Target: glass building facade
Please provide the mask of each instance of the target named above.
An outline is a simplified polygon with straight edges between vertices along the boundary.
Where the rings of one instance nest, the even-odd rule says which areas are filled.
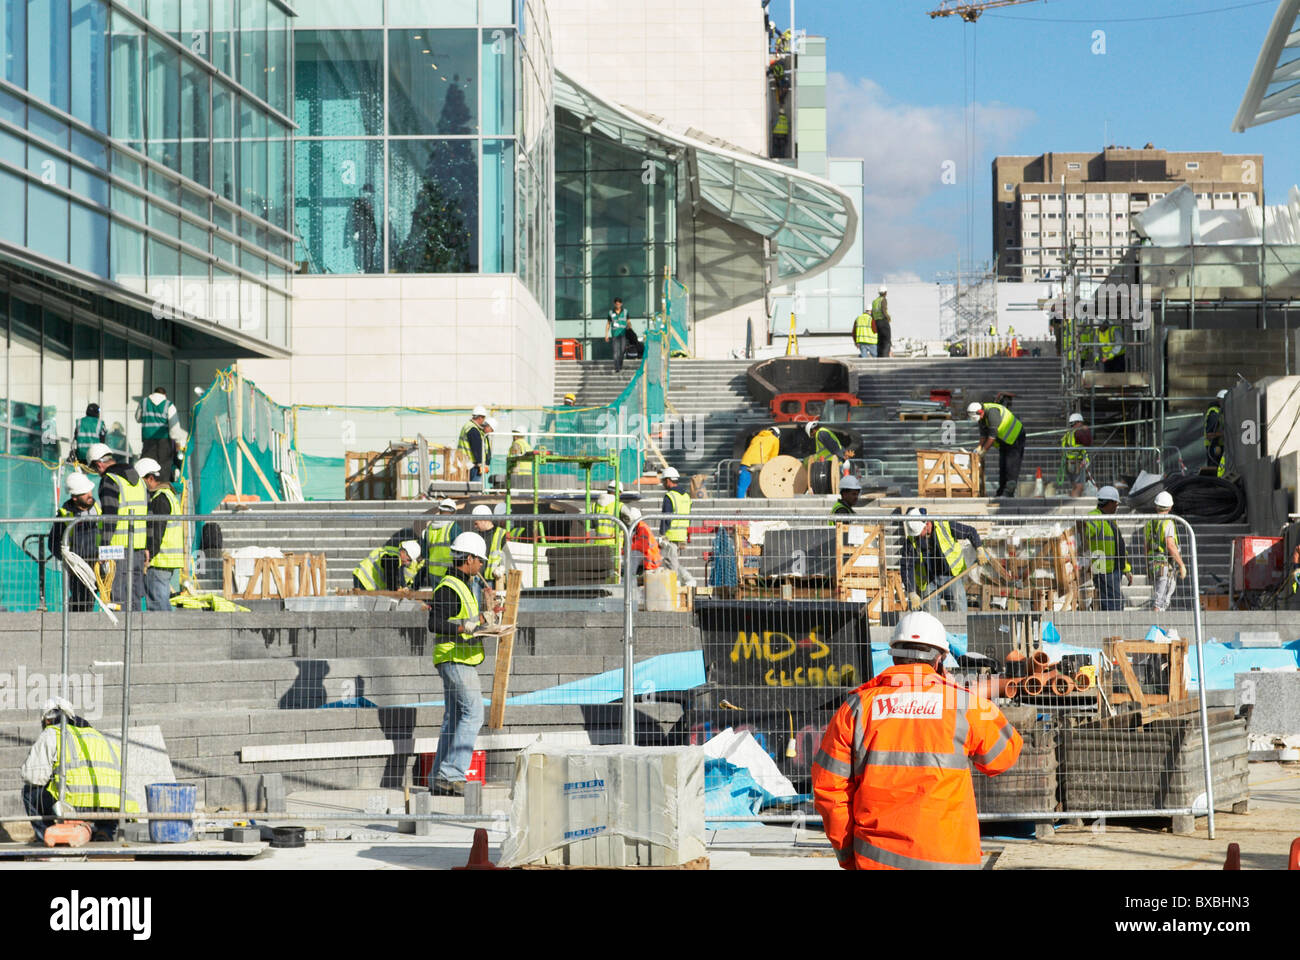
[[[317,0],[301,6],[295,24],[295,221],[300,240],[296,254],[301,272],[332,274],[520,274],[540,304],[549,304],[548,230],[552,122],[549,32],[533,4],[499,0]]]
[[[289,206],[292,178],[292,59],[291,8],[276,0],[0,0],[0,282],[4,294],[0,317],[0,434],[5,452],[53,454],[55,438],[68,439],[88,403],[97,402],[119,448],[138,452],[134,405],[157,385],[167,387],[183,413],[189,401],[189,357],[283,352],[289,345],[288,315],[294,241]]]

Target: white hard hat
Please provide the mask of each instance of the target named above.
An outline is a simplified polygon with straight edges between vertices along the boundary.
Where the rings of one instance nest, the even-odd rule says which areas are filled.
[[[1081,414],[1076,412],[1070,414],[1067,420],[1067,424],[1082,423],[1084,419]]]
[[[900,645],[921,645],[941,651],[946,655],[950,652],[946,630],[942,623],[933,615],[925,612],[911,612],[900,617],[891,639],[890,655],[898,655]]]
[[[105,443],[97,443],[90,446],[87,455],[87,462],[92,463],[114,455],[111,450]]]
[[[598,506],[608,506],[616,501],[615,495],[606,492],[600,494],[597,499]]]
[[[676,468],[669,466],[664,469],[661,474],[661,479],[670,479],[675,481],[681,478],[679,472]]]
[[[1216,396],[1218,399],[1222,399],[1226,396],[1228,391],[1226,389],[1218,391]]]
[[[524,436],[526,433],[526,429],[520,426],[516,426],[511,429],[511,435]]]
[[[407,540],[400,543],[400,549],[405,550],[411,561],[419,560],[421,553],[420,544],[415,540]]]
[[[970,420],[979,420],[983,413],[983,405],[977,402],[971,402],[967,408],[967,413]]]
[[[78,496],[91,493],[93,489],[92,481],[84,474],[75,472],[68,475],[66,482],[67,493],[71,496]]]
[[[69,701],[62,697],[54,697],[46,700],[42,708],[42,715],[44,719],[49,719],[55,716],[61,711],[70,718],[75,716],[75,709]]]
[[[842,478],[839,485],[840,490],[856,490],[860,491],[862,487],[860,482],[856,476],[849,475]]]
[[[471,513],[472,516],[492,516],[492,510],[489,506],[480,504],[474,507]]]
[[[438,508],[439,512],[455,512],[457,509],[457,505],[455,501],[449,498],[445,498],[438,502]]]
[[[929,521],[923,518],[922,520],[910,521],[905,522],[904,526],[908,535],[913,537],[920,536],[924,529],[925,523]],[[925,517],[926,515],[924,508],[914,507],[908,510],[907,515],[912,516]]]
[[[878,294],[887,294],[887,287],[885,283],[881,283],[878,289]]]
[[[1098,490],[1097,497],[1098,501],[1108,501],[1119,502],[1120,497],[1116,488],[1110,485],[1105,485]]]
[[[641,521],[642,517],[641,511],[637,508],[631,507],[626,509],[626,520],[629,526],[634,526]]]
[[[618,490],[618,482],[615,480],[610,480],[606,486],[606,491],[612,493],[616,493]]]
[[[494,432],[498,430],[498,421],[492,417],[486,417],[484,425]]]
[[[161,465],[155,460],[151,458],[141,458],[135,462],[134,468],[138,475],[142,477],[161,472]]]
[[[1172,495],[1166,491],[1162,491],[1155,496],[1154,503],[1157,509],[1169,509],[1173,507],[1174,503]]]
[[[471,414],[471,417],[487,417],[487,409],[480,405],[474,407]]]
[[[466,554],[487,561],[487,556],[486,544],[479,534],[472,532],[464,532],[457,536],[452,544],[452,553],[457,554]]]
[[[805,425],[805,432],[808,436],[812,436],[813,432],[819,425],[819,421],[815,420],[810,420]]]
[[[506,504],[503,502],[499,502],[494,507],[492,513],[497,516],[503,516],[507,514]]]

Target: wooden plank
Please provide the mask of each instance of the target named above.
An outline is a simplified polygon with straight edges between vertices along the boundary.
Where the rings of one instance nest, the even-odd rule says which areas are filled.
[[[507,575],[506,597],[502,617],[502,633],[498,640],[494,670],[493,685],[488,726],[493,729],[500,729],[504,726],[505,708],[510,670],[512,665],[513,646],[522,584],[522,570],[516,568],[509,571]]]
[[[1113,653],[1112,662],[1118,666],[1128,687],[1130,698],[1142,707],[1146,706],[1147,702],[1137,678],[1128,659],[1127,644],[1123,641],[1112,641],[1111,648]],[[1119,700],[1118,695],[1114,699]]]
[[[240,760],[244,763],[256,763],[295,760],[345,759],[357,757],[397,756],[437,752],[438,737],[328,742],[248,746],[240,749]],[[546,744],[582,746],[592,745],[590,735],[584,732],[492,734],[481,735],[476,739],[475,748],[481,750],[517,750],[539,741]]]

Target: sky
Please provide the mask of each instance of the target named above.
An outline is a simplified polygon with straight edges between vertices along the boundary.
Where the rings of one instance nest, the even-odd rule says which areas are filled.
[[[1266,203],[1280,203],[1300,177],[1300,114],[1236,134],[1230,128],[1279,0],[1045,0],[988,11],[974,25],[926,16],[939,0],[796,0],[796,27],[828,38],[828,124],[831,155],[866,158],[867,194],[863,217],[867,280],[934,280],[938,272],[988,263],[991,245],[991,162],[994,155],[1096,150],[1108,145],[1262,154]],[[772,17],[782,29],[789,23],[789,0],[771,0]],[[973,122],[974,163],[966,162],[968,120]]]

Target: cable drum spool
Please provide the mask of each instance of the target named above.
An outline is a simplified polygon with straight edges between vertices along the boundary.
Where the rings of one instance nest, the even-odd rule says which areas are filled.
[[[763,497],[770,499],[790,499],[807,491],[808,475],[802,463],[793,456],[780,455],[764,465],[759,475],[757,485]]]
[[[1199,476],[1168,477],[1164,483],[1164,489],[1174,497],[1173,513],[1193,523],[1218,524],[1234,523],[1245,513],[1246,507],[1245,497],[1238,483],[1217,477]]]

